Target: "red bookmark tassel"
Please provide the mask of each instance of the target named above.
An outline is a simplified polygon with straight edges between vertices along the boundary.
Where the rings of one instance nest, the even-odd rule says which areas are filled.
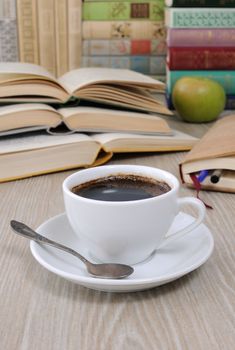
[[[213,209],[213,207],[204,202],[199,196],[199,193],[201,189],[201,185],[196,175],[192,173],[193,174],[189,174],[190,177],[193,183],[196,190],[196,194],[197,198],[201,200],[204,204],[207,207],[205,208]]]

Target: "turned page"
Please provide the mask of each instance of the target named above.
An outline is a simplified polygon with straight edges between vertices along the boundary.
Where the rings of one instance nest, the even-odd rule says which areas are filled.
[[[224,116],[224,117],[216,122],[202,138],[186,156],[183,163],[192,162],[205,159],[210,159],[214,158],[230,156],[235,155],[235,115]]]
[[[1,107],[0,108],[0,136],[5,135],[9,135],[15,133],[21,133],[25,131],[29,131],[33,130],[42,129],[54,128],[62,123],[62,118],[60,114],[53,108],[48,105],[44,104],[34,103],[24,103],[22,104],[13,104]]]
[[[107,83],[111,85],[113,84],[122,85],[130,85],[143,88],[159,90],[164,91],[165,87],[164,83],[163,83],[145,75],[126,69],[100,68],[92,67],[87,68],[82,68],[76,69],[66,73],[58,79],[59,83],[67,89],[71,94],[77,90],[84,88],[86,86],[99,83],[103,84]]]
[[[16,77],[16,79],[22,77],[22,79],[25,75],[25,78],[34,77],[39,77],[44,78],[47,80],[52,80],[56,82],[57,81],[55,77],[44,68],[38,65],[29,63],[9,62],[0,62],[0,81],[4,80],[8,77]]]

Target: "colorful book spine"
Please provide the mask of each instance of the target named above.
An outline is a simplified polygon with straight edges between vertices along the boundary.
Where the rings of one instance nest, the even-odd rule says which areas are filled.
[[[36,0],[17,0],[17,14],[18,36],[19,56],[20,62],[25,62],[39,64],[38,36],[37,21],[37,5]]]
[[[136,55],[166,55],[166,44],[165,40],[160,41],[155,39],[156,40],[141,40],[119,39],[115,39],[113,40],[83,40],[83,46],[82,51],[84,56],[100,56],[111,55],[115,56]]]
[[[167,68],[167,89],[170,95],[177,80],[178,80],[183,77],[187,76],[194,77],[204,77],[206,78],[213,79],[223,86],[227,95],[234,95],[235,89],[235,70],[228,71],[224,70],[210,70],[212,71],[206,70],[175,70],[177,71],[169,70]]]
[[[55,23],[54,4],[54,0],[41,0],[37,2],[38,22],[39,51],[39,64],[44,67],[56,77],[56,36]]]
[[[55,26],[56,34],[55,38],[56,42],[56,76],[58,77],[62,75],[68,71],[68,60],[67,39],[68,35],[67,28],[68,28],[67,21],[67,0],[57,0],[54,2],[55,20]]]
[[[147,56],[92,56],[82,56],[82,67],[87,67],[91,66],[96,67],[108,67],[113,68],[130,69],[144,74],[153,75],[161,75],[165,74],[165,56],[157,56],[155,57]]]
[[[18,61],[18,47],[17,28],[16,11],[16,7],[15,0],[1,0],[0,3],[0,61],[11,62]]]
[[[200,29],[202,28],[191,29],[189,28],[185,29],[169,28],[167,32],[167,46],[170,47],[227,47],[231,47],[235,46],[235,29],[224,28],[218,29],[214,28],[210,29]]]
[[[87,21],[83,21],[82,26],[82,39],[122,39],[126,38],[131,39],[156,39],[161,40],[166,37],[166,29],[163,21],[155,22],[157,21],[141,21],[138,20],[134,21]]]
[[[235,0],[165,0],[165,2],[166,6],[177,7],[235,7]]]
[[[9,62],[14,62],[18,61],[18,47],[17,32],[17,28],[16,19],[3,18],[0,18],[0,61]]]
[[[68,70],[72,70],[80,67],[81,63],[82,40],[82,20],[81,22],[82,14],[82,0],[67,0],[68,6],[68,36],[67,40],[68,44]]]
[[[174,28],[231,28],[235,28],[235,8],[209,8],[211,9],[205,8],[166,8],[165,13],[165,23],[167,27]]]
[[[168,66],[170,70],[230,70],[235,69],[235,46],[233,47],[213,47],[209,48],[197,47],[173,47],[169,48],[167,60]]]
[[[159,0],[157,1],[143,1],[142,3],[130,2],[121,2],[117,1],[107,2],[102,1],[100,2],[85,2],[83,5],[83,20],[101,21],[104,20],[119,20],[143,19],[147,19],[155,21],[160,21],[164,19],[164,0]]]

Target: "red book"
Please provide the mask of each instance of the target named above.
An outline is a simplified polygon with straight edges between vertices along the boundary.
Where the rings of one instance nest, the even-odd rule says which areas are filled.
[[[235,47],[174,47],[170,47],[168,51],[167,60],[168,65],[170,70],[235,70]]]
[[[131,43],[131,55],[147,55],[151,54],[151,41],[149,40],[132,40]]]

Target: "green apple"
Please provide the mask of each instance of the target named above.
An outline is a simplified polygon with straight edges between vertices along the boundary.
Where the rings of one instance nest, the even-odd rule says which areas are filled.
[[[224,109],[226,101],[226,95],[224,89],[220,84],[215,81],[211,79],[200,77],[185,77],[178,79],[174,86],[172,94],[172,98],[174,107],[179,114],[183,120],[196,123],[209,122],[215,120]]]

